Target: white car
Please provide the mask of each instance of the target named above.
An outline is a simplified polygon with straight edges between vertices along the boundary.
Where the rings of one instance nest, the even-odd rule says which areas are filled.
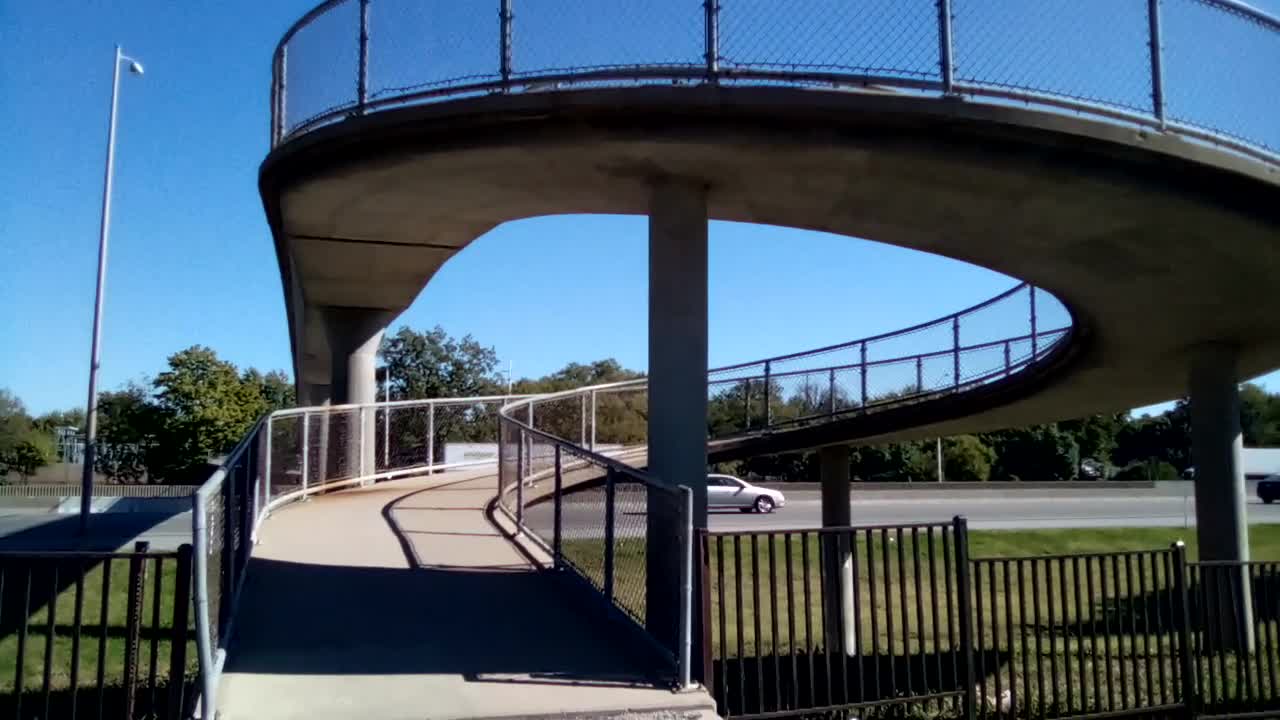
[[[712,474],[707,476],[707,493],[709,509],[738,509],[744,512],[772,513],[775,509],[785,506],[785,496],[779,491],[755,486],[735,477],[727,475]]]

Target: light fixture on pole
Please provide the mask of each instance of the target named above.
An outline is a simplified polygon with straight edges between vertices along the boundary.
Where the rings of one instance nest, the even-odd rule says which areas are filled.
[[[114,54],[112,89],[110,108],[97,270],[97,278],[92,329],[91,358],[88,389],[84,459],[82,478],[80,517],[80,534],[87,534],[92,501],[93,477],[96,452],[97,417],[97,377],[100,361],[101,319],[105,286],[113,176],[114,153],[120,73],[121,65],[127,61],[129,70],[132,74],[143,75],[143,66],[135,59],[124,55],[117,44]]]

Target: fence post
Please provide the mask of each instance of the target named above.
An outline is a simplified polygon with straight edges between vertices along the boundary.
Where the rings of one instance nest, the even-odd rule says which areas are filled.
[[[369,40],[368,31],[369,0],[359,0],[359,50],[357,88],[358,103],[357,112],[362,115],[365,111],[365,106],[367,101]]]
[[[836,410],[836,394],[835,369],[831,368],[829,371],[828,385],[829,383],[828,410],[828,415],[834,415]]]
[[[150,549],[150,544],[145,541],[140,541],[135,544],[134,553],[129,560],[129,576],[127,592],[125,655],[123,673],[123,683],[125,687],[125,700],[124,717],[133,719],[138,675],[140,629],[143,609],[143,593],[146,581],[146,554]]]
[[[513,33],[512,24],[513,20],[512,5],[512,0],[500,0],[500,73],[505,92],[508,88],[512,72],[512,45]]]
[[[764,397],[765,419],[764,428],[768,429],[772,422],[770,396],[771,382],[770,384],[771,368],[771,361],[766,361],[764,369]]]
[[[1007,340],[1004,344],[1003,352],[1004,356],[1004,363],[1005,375],[1008,376],[1011,372],[1011,349],[1010,344]]]
[[[580,446],[587,447],[587,395],[579,395],[580,403]]]
[[[597,393],[593,390],[590,394],[591,411],[590,420],[590,443],[589,447],[591,451],[595,452],[597,441]]]
[[[524,487],[525,454],[524,449],[525,440],[523,428],[517,426],[517,431],[516,484],[516,513],[517,533],[523,528],[523,519],[524,505],[523,501]]]
[[[954,316],[952,323],[953,345],[953,387],[958,388],[960,384],[960,320],[959,316]]]
[[[715,82],[719,72],[719,17],[720,7],[719,0],[704,0],[705,50],[704,54],[707,77],[709,82]]]
[[[193,549],[191,544],[183,544],[177,550],[175,577],[174,611],[170,637],[170,662],[168,680],[168,718],[179,718],[181,714],[185,682],[188,629],[190,622],[189,607],[191,603],[190,591],[193,579],[192,570]]]
[[[1036,301],[1036,287],[1030,286],[1030,292],[1029,315],[1030,326],[1031,360],[1033,362],[1038,358],[1038,323]]]
[[[1191,620],[1187,574],[1187,560],[1185,543],[1178,541],[1172,545],[1174,591],[1179,603],[1179,616],[1174,620],[1178,628],[1179,670],[1183,703],[1189,717],[1195,717],[1197,711],[1196,683],[1192,667]]]
[[[1163,89],[1162,37],[1160,13],[1160,0],[1148,0],[1149,39],[1150,45],[1151,78],[1153,111],[1161,130],[1165,129],[1165,103]]]
[[[751,406],[750,402],[751,380],[748,378],[744,380],[744,430],[749,430],[751,426]]]
[[[434,444],[435,440],[434,433],[434,414],[435,403],[431,402],[428,406],[427,443],[427,459],[428,473],[433,472],[434,466]]]
[[[944,94],[949,95],[954,94],[954,72],[951,0],[937,0],[939,31],[939,63],[940,75]]]
[[[277,106],[278,128],[276,140],[276,144],[283,140],[288,126],[286,114],[287,108],[287,45],[281,45],[279,53],[279,90],[277,100]]]
[[[867,357],[866,342],[860,344],[860,383],[861,403],[862,407],[866,407],[868,398],[867,387]]]
[[[391,426],[390,419],[392,408],[388,403],[383,409],[383,440],[383,470],[388,471],[392,470],[390,459],[390,432]]]
[[[614,578],[615,512],[614,503],[616,491],[615,486],[615,471],[611,466],[606,473],[605,541],[605,545],[603,577],[604,593],[611,604],[614,599]]]
[[[309,460],[310,454],[309,450],[310,432],[310,412],[303,411],[301,451],[301,488],[304,492],[304,497],[309,484]]]
[[[694,589],[693,574],[694,555],[693,548],[694,537],[693,526],[693,499],[692,490],[687,486],[682,485],[678,487],[681,512],[680,533],[680,572],[681,584],[679,602],[679,648],[677,658],[679,674],[679,689],[689,688],[692,684],[692,672],[693,598]]]
[[[553,567],[559,569],[561,565],[562,548],[562,461],[561,446],[557,443],[554,447],[554,489],[553,510],[554,514],[553,523]]]
[[[362,478],[359,485],[363,486],[369,483],[369,480],[363,479],[366,474],[365,470],[366,464],[366,433],[367,429],[366,422],[366,417],[367,406],[361,405],[358,411],[359,432],[355,435],[359,443],[358,450],[358,461],[356,471],[357,477]]]
[[[916,381],[917,393],[923,393],[923,357],[917,356],[915,361],[916,371]]]
[[[956,516],[953,521],[955,547],[956,587],[959,618],[959,640],[960,646],[957,659],[962,665],[962,677],[965,684],[963,696],[964,708],[963,717],[967,720],[973,720],[976,716],[974,656],[975,651],[972,625],[973,619],[970,591],[971,587],[967,519],[962,516]]]
[[[200,672],[201,717],[212,718],[216,691],[216,681],[214,671],[214,658],[217,641],[210,628],[208,573],[209,541],[207,522],[207,506],[206,497],[198,491],[192,497],[193,577],[195,592],[196,641]]]

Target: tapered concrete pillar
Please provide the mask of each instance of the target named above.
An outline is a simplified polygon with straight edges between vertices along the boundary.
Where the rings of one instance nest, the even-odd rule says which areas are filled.
[[[1247,561],[1249,557],[1245,478],[1240,461],[1242,442],[1235,349],[1225,345],[1209,345],[1198,349],[1192,361],[1189,385],[1191,432],[1199,555],[1202,561]],[[1252,648],[1253,623],[1248,574],[1243,568],[1226,569],[1206,567],[1202,577],[1208,587],[1211,606],[1207,617],[1218,619],[1219,642],[1231,648]]]
[[[652,189],[649,222],[649,349],[648,452],[649,472],[666,486],[690,486],[694,495],[694,527],[706,528],[707,342],[707,193],[704,184],[674,180],[657,183]],[[647,525],[647,628],[665,647],[676,649],[679,636],[679,589],[681,585],[678,506],[651,492]],[[692,656],[701,657],[696,646]]]
[[[331,396],[333,405],[373,403],[377,400],[376,359],[385,328],[394,316],[392,312],[380,309],[337,307],[323,307],[323,313],[331,355]],[[345,424],[350,430],[345,442],[346,465],[342,474],[349,477],[374,474],[376,466],[376,412],[371,408],[363,412],[356,410],[335,415],[330,422]]]
[[[853,652],[856,628],[853,610],[854,575],[851,543],[848,534],[824,534],[822,547],[823,577],[823,612],[825,647],[830,653]],[[821,448],[819,452],[821,491],[821,511],[823,528],[848,527],[851,523],[850,480],[850,447],[841,445]]]

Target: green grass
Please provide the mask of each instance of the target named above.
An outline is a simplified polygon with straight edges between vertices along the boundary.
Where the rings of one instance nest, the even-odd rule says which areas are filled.
[[[15,568],[4,573],[2,590],[4,613],[18,612],[12,621],[2,617],[7,632],[0,640],[0,695],[13,695],[20,669],[24,693],[43,691],[46,656],[50,653],[50,690],[69,689],[71,681],[77,594],[76,572],[64,563],[55,579],[50,572],[37,571],[30,591],[32,611],[27,614],[25,646],[19,669],[19,646],[21,642],[21,615],[27,575],[24,569]],[[115,559],[110,562],[110,577],[105,614],[103,604],[104,564],[88,566],[79,590],[83,598],[79,647],[78,688],[95,687],[100,672],[105,686],[121,686],[125,678],[129,566],[129,560]],[[146,687],[154,660],[159,685],[163,685],[169,671],[175,595],[176,560],[166,558],[160,578],[160,588],[157,592],[154,560],[144,563],[147,572],[144,585],[138,648],[138,679],[140,687]],[[187,671],[195,670],[198,660],[190,621],[186,641]],[[54,604],[47,601],[54,588],[61,588]],[[155,616],[157,596],[159,601],[159,621]]]

